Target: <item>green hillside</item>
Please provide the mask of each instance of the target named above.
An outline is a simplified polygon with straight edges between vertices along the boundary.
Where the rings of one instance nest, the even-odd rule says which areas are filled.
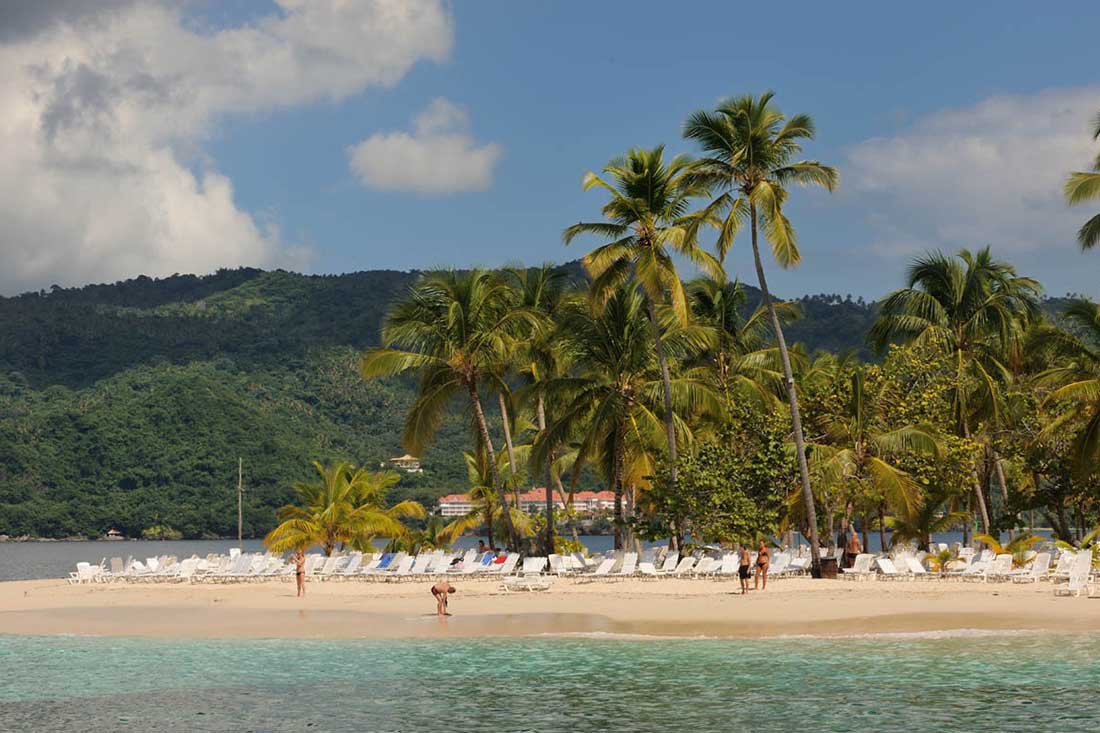
[[[291,481],[309,476],[309,460],[345,458],[369,466],[401,452],[401,425],[414,393],[411,381],[364,382],[356,375],[357,352],[377,342],[380,321],[389,303],[415,280],[417,273],[377,271],[320,277],[240,268],[202,277],[185,275],[34,293],[0,300],[0,535],[96,536],[113,526],[133,537],[150,525],[166,523],[192,537],[235,534],[237,457],[244,459],[247,489],[245,511],[246,533],[257,536],[272,526],[274,510],[288,499]],[[870,305],[830,295],[802,299],[804,318],[790,328],[790,338],[810,349],[860,349],[874,311]],[[458,405],[424,459],[425,474],[403,477],[396,494],[425,501],[466,486],[461,451],[469,448],[468,421]],[[575,262],[564,267],[580,278]]]

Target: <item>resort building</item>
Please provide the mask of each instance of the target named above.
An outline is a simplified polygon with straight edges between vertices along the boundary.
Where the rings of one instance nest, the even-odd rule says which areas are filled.
[[[404,471],[407,473],[424,473],[421,464],[418,458],[408,454],[402,456],[391,458],[382,465],[382,466]]]
[[[580,514],[590,514],[600,511],[614,509],[614,494],[610,491],[581,491],[574,494],[574,510]],[[473,507],[467,494],[451,494],[441,497],[438,502],[440,514],[445,517],[461,516],[469,512]],[[546,487],[538,487],[519,494],[519,505],[522,510],[531,514],[543,513],[546,503]],[[553,492],[553,503],[556,510],[564,509],[564,504],[557,494]]]
[[[473,507],[468,494],[450,494],[439,498],[438,502],[440,515],[444,517],[453,517],[462,516],[470,512]]]

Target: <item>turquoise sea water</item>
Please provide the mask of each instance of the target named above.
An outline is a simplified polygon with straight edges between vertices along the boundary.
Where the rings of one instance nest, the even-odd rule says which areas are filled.
[[[1094,731],[1100,729],[1100,636],[976,635],[947,637],[889,636],[879,638],[727,640],[546,637],[498,639],[353,641],[216,641],[0,636],[0,730],[328,731],[730,731]]]

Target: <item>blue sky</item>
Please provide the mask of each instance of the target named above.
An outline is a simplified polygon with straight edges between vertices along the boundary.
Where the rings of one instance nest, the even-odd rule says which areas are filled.
[[[171,150],[197,178],[212,170],[232,183],[232,205],[295,257],[287,261],[313,272],[560,261],[580,256],[592,241],[565,248],[559,241],[563,226],[598,215],[601,194],[580,192],[581,175],[631,146],[664,143],[674,152],[695,152],[678,135],[686,115],[727,95],[775,89],[782,110],[813,114],[820,135],[806,153],[840,168],[841,188],[835,195],[796,189],[788,212],[800,234],[805,261],[799,269],[773,274],[773,288],[785,294],[836,292],[876,297],[901,284],[905,264],[922,249],[987,245],[1058,294],[1071,290],[1097,295],[1098,253],[1080,254],[1072,234],[1096,207],[1065,208],[1058,195],[1063,176],[1090,160],[1089,122],[1100,108],[1094,37],[1100,14],[1095,3],[1060,3],[1060,12],[1037,12],[1034,3],[793,4],[779,21],[769,6],[722,2],[515,3],[482,1],[445,5],[447,48],[412,56],[394,80],[281,101],[216,106]],[[483,152],[481,181],[456,192],[410,190],[408,185],[372,185],[352,168],[350,149],[373,136],[416,133],[415,119],[440,98],[459,121],[442,125]],[[295,10],[263,2],[201,3],[180,17],[210,34]],[[283,262],[259,245],[218,264],[216,252],[194,260],[194,267]],[[752,281],[746,243],[738,241],[727,266],[731,273]]]

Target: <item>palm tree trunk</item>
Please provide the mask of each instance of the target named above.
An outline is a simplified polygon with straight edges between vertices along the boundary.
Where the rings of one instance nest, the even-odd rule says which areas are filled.
[[[554,504],[551,489],[551,483],[553,479],[552,465],[554,460],[554,453],[552,450],[549,455],[546,469],[547,479],[545,490],[545,497],[546,527],[544,542],[544,553],[547,557],[555,552],[554,541],[555,532],[554,521]],[[543,396],[541,392],[537,395],[536,414],[537,425],[540,433],[545,433],[546,427],[545,405]]]
[[[759,250],[757,224],[757,214],[755,204],[750,204],[751,226],[751,237],[755,266],[762,295],[769,312],[779,348],[786,383],[796,450],[800,474],[804,507],[807,522],[809,526],[812,574],[816,577],[820,577],[820,548],[818,534],[816,509],[810,481],[797,393],[784,336],[778,316],[769,292]]]
[[[887,546],[887,542],[885,526],[885,503],[880,503],[878,507],[879,532],[880,536],[880,552],[886,552]]]
[[[623,509],[622,502],[623,498],[622,481],[624,458],[623,442],[625,438],[625,424],[620,423],[616,430],[612,473],[612,482],[614,494],[614,550],[623,550]]]
[[[493,488],[501,502],[502,510],[502,521],[509,539],[510,549],[514,548],[515,531],[511,521],[509,506],[501,482],[501,478],[498,470],[495,450],[489,432],[485,416],[475,382],[471,379],[468,383],[468,389],[482,443],[487,455],[490,475],[493,484]]]
[[[669,366],[665,352],[655,305],[651,297],[643,291],[653,333],[656,353],[661,374],[663,394],[665,430],[669,453],[669,477],[671,491],[676,492],[678,471],[677,466],[677,450],[672,400],[671,379]]]
[[[991,525],[990,517],[980,479],[976,465],[972,469],[972,477],[975,497],[976,497],[982,523],[983,533],[989,534]],[[970,440],[971,435],[968,423],[964,415],[961,420],[965,439]]]
[[[511,423],[506,401],[502,392],[498,392],[498,402],[501,415],[503,431],[511,475],[511,488],[515,507],[520,508],[520,499],[518,485],[518,476],[511,430]],[[514,547],[519,547],[519,539],[518,534],[513,534],[512,538]]]

